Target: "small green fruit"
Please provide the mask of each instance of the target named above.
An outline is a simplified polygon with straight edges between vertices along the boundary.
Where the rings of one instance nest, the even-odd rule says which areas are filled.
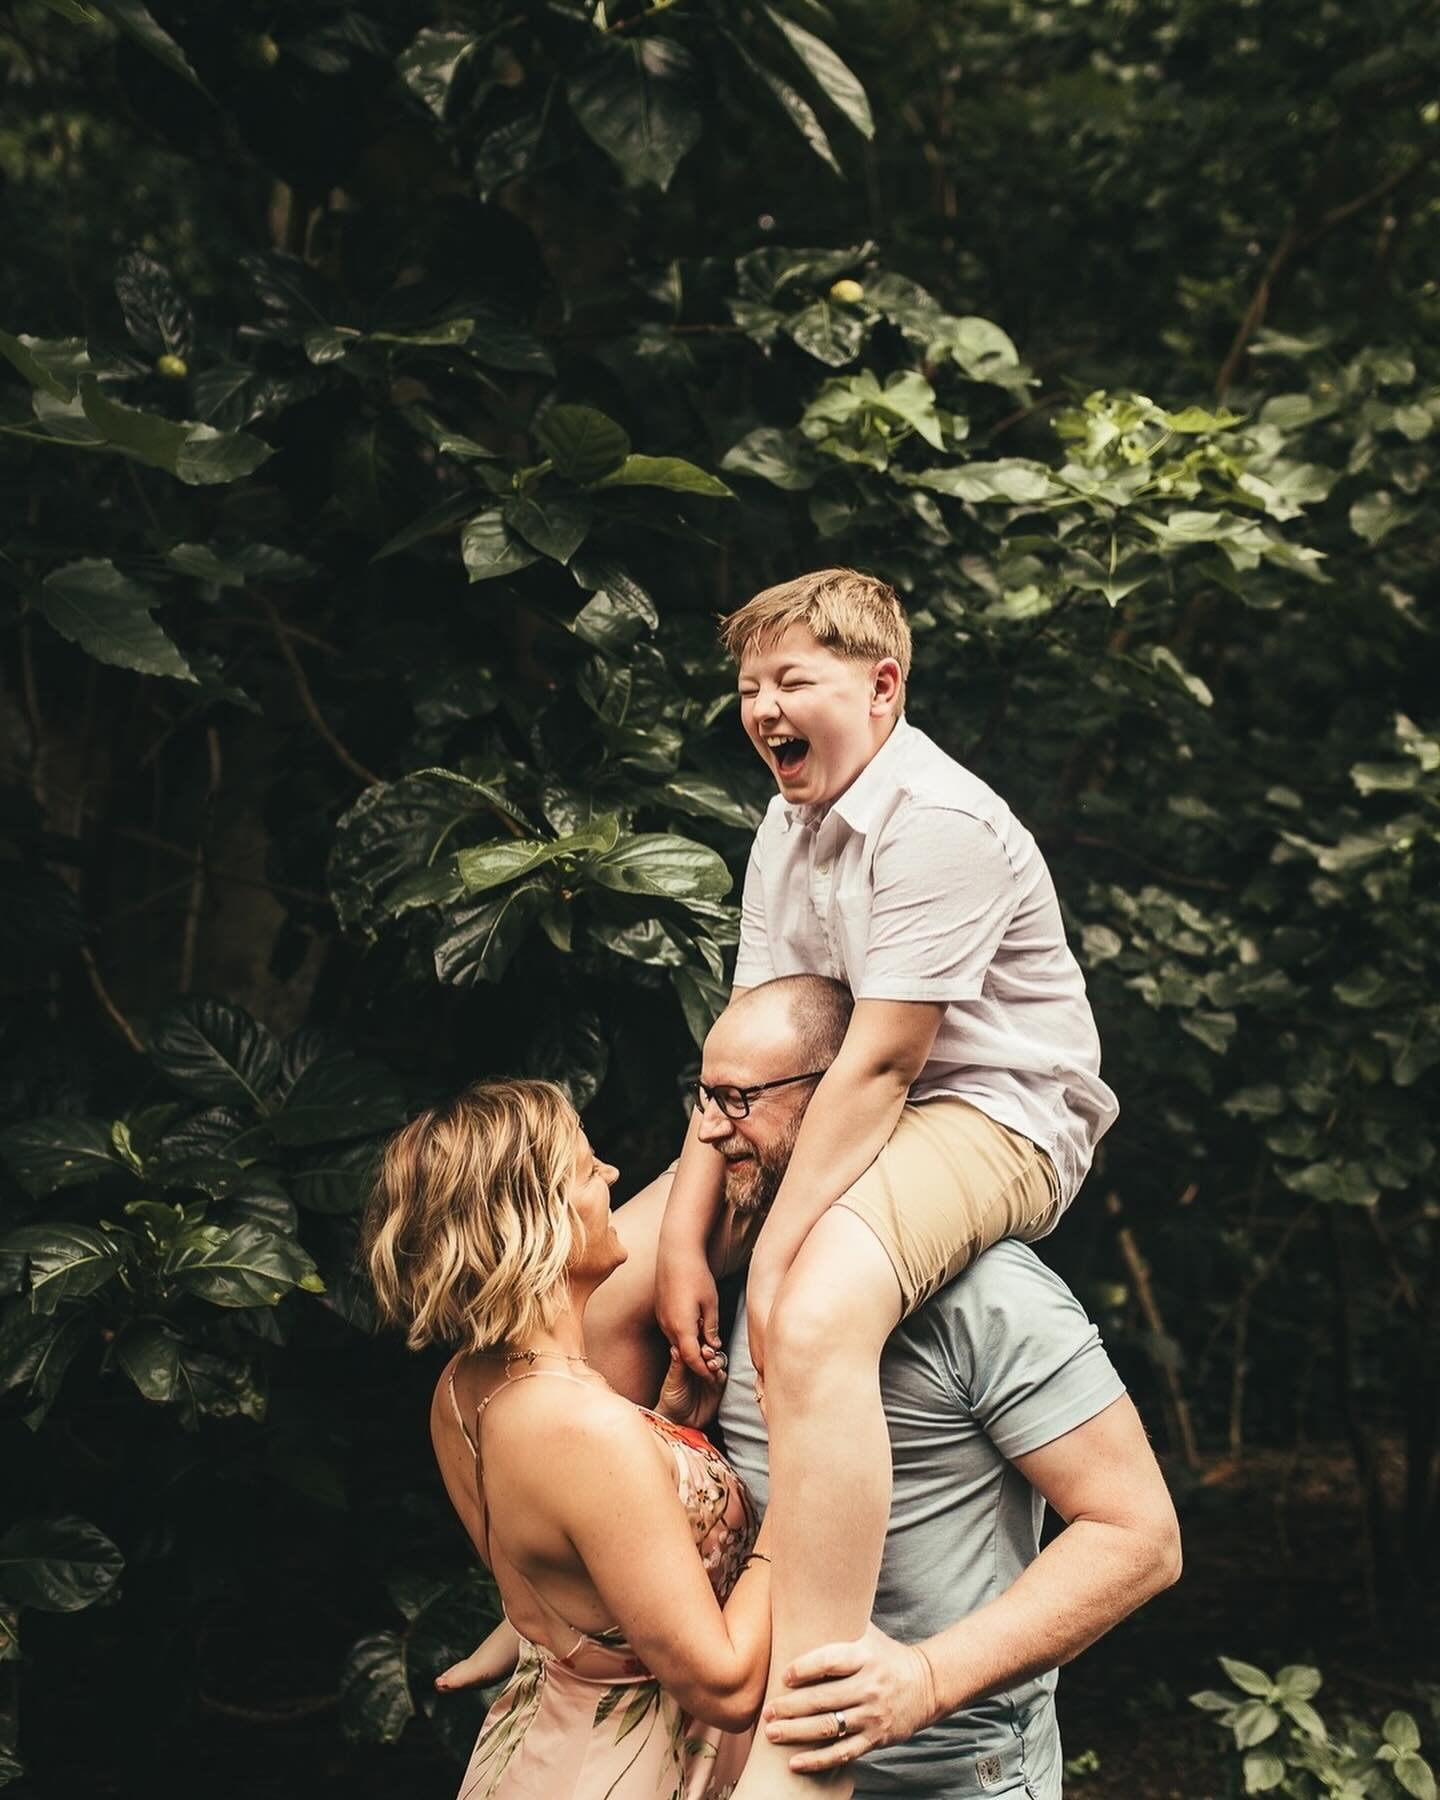
[[[184,359],[174,354],[167,353],[160,356],[154,364],[155,372],[162,377],[173,380],[182,380],[188,376],[188,365]]]
[[[249,40],[246,46],[247,58],[254,67],[271,68],[280,60],[281,50],[276,40],[269,33],[258,34]]]
[[[861,283],[851,278],[843,278],[833,283],[829,291],[829,298],[838,304],[847,305],[857,305],[863,300],[865,291]]]

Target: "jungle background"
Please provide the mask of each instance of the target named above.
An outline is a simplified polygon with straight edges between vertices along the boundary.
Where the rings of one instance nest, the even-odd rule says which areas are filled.
[[[565,1082],[632,1190],[674,1153],[697,1042],[724,997],[740,868],[768,783],[742,739],[713,618],[774,578],[835,562],[881,571],[902,590],[917,638],[910,716],[1010,798],[1051,861],[1123,1114],[1048,1256],[1091,1308],[1155,1435],[1183,1513],[1185,1580],[1061,1677],[1071,1791],[1079,1795],[1434,1794],[1440,1331],[1440,731],[1438,193],[1440,34],[1421,0],[776,1],[32,0],[0,10],[5,257],[0,286],[0,1388],[0,1776],[19,1796],[449,1794],[481,1702],[435,1701],[429,1678],[484,1630],[491,1610],[431,1470],[424,1426],[434,1363],[378,1335],[353,1251],[375,1147],[411,1107],[487,1071],[543,1072]]]

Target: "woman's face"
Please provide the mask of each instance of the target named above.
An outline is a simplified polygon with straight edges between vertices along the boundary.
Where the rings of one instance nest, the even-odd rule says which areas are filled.
[[[618,1168],[599,1159],[582,1128],[580,1132],[571,1184],[567,1196],[583,1227],[585,1241],[576,1243],[569,1270],[571,1275],[584,1275],[593,1280],[603,1280],[627,1259],[628,1253],[611,1222],[610,1191],[618,1177]]]

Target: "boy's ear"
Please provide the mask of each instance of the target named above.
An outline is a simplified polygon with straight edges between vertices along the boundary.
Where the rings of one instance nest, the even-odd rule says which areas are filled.
[[[883,658],[874,665],[871,677],[871,704],[891,702],[896,699],[901,691],[902,681],[899,665],[895,658]]]

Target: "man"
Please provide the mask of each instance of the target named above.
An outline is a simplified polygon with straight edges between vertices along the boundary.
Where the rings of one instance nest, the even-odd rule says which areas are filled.
[[[845,1767],[858,1796],[908,1795],[947,1800],[1005,1794],[1060,1800],[1062,1761],[1053,1701],[1057,1668],[1179,1576],[1179,1534],[1172,1505],[1136,1412],[1077,1300],[1025,1245],[1007,1241],[990,1250],[893,1332],[881,1363],[880,1385],[894,1459],[893,1499],[873,1625],[858,1644],[820,1646],[790,1668],[791,1690],[772,1700],[760,1727],[795,1753],[805,1773]],[[714,1254],[728,1266],[755,1233],[784,1173],[815,1079],[844,1039],[852,1001],[842,984],[812,975],[766,982],[736,999],[708,1035],[702,1065],[700,1134],[726,1158],[725,1209]],[[648,1289],[667,1174],[615,1215],[632,1261],[598,1293],[585,1323],[592,1361],[635,1399],[656,1393],[665,1344],[638,1347],[629,1322]],[[731,1459],[763,1505],[768,1487],[765,1432],[747,1354],[743,1304],[730,1332],[733,1358],[719,1411]],[[1038,1536],[1047,1502],[1067,1526],[1041,1553]]]

